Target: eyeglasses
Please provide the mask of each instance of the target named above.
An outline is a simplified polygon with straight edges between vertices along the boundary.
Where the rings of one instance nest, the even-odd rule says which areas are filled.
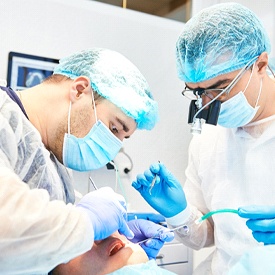
[[[248,66],[247,65],[241,69],[241,70],[235,77],[227,87],[222,89],[204,89],[200,88],[192,90],[185,87],[186,88],[182,91],[182,95],[186,97],[191,100],[196,100],[203,95],[206,96],[212,100],[215,99],[222,100],[222,95],[227,96],[231,90],[237,83],[245,73],[249,70],[252,65],[250,61]]]
[[[185,87],[186,88],[182,91],[182,95],[186,97],[191,100],[197,100],[199,96],[203,96],[202,95],[206,96],[212,100],[213,99],[224,91],[224,89],[196,89],[192,90]]]

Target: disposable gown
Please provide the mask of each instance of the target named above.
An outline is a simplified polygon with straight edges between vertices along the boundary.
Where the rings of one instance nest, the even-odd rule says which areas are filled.
[[[254,247],[261,246],[252,236],[252,232],[246,226],[246,220],[235,214],[229,213],[217,214],[197,225],[193,222],[196,218],[210,211],[225,208],[237,209],[241,206],[254,204],[259,205],[275,205],[275,177],[274,173],[275,157],[275,115],[242,128],[230,129],[204,124],[202,134],[194,136],[189,146],[189,162],[186,172],[186,181],[184,188],[188,202],[193,212],[186,223],[190,228],[190,233],[186,236],[179,233],[175,237],[196,250],[206,246],[216,245],[214,252],[195,270],[194,274],[226,274],[231,267],[237,262],[244,253]]]
[[[46,150],[43,144],[39,133],[24,115],[18,106],[5,92],[0,89],[0,219],[1,223],[0,230],[0,273],[9,275],[16,274],[44,274],[60,263],[67,262],[72,258],[85,252],[91,248],[93,240],[93,229],[88,221],[86,216],[81,213],[71,204],[74,200],[71,178],[65,167],[58,162],[53,155]]]

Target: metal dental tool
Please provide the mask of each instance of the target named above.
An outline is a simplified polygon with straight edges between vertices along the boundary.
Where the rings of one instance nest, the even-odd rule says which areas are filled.
[[[98,189],[93,180],[90,176],[89,179],[95,190],[99,190]]]
[[[188,226],[184,225],[180,225],[182,226],[179,226],[175,228],[169,230],[169,232],[173,232],[180,229],[184,229],[186,235],[187,233],[188,235],[189,230]],[[137,242],[137,244],[141,244],[151,239],[159,239],[159,235],[162,233],[160,232],[158,233],[152,237],[146,239],[141,241]]]
[[[152,190],[155,184],[157,177],[157,173],[154,177],[150,186],[149,193],[151,195]],[[160,161],[157,162],[160,163]]]
[[[151,192],[154,186],[156,181],[157,175],[155,175],[150,186],[149,193],[151,196]]]

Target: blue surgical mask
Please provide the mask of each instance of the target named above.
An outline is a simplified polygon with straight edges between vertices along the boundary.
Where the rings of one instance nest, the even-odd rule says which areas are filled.
[[[101,168],[114,158],[122,147],[122,141],[117,138],[104,123],[97,119],[96,115],[96,122],[86,136],[82,138],[78,138],[70,134],[70,119],[71,101],[70,104],[68,119],[68,133],[66,133],[64,137],[63,152],[63,162],[66,167],[79,171],[89,171]],[[94,106],[95,113],[96,112],[95,105]]]
[[[252,74],[254,69],[254,65],[248,82],[243,92],[241,90],[239,93],[228,100],[222,103],[218,119],[218,124],[226,128],[234,128],[241,127],[249,123],[253,119],[257,112],[260,106],[257,107],[260,96],[262,89],[262,80],[261,82],[258,97],[254,108],[248,102],[244,94],[250,82]]]
[[[258,106],[254,108],[248,103],[246,98],[242,91],[230,99],[221,104],[221,108],[218,119],[218,124],[224,127],[229,128],[234,128],[241,127],[249,123],[254,117],[260,106]]]

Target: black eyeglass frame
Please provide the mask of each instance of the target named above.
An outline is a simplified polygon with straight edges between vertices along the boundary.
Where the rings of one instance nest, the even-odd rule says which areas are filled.
[[[200,88],[192,90],[190,89],[185,89],[182,91],[182,95],[191,100],[196,100],[203,95],[204,95],[208,97],[212,100],[216,99],[225,93],[228,95],[231,90],[237,83],[241,78],[251,67],[254,63],[252,65],[250,61],[246,66],[241,69],[241,70],[229,84],[226,88],[222,89],[204,89]],[[217,95],[213,96],[211,92],[210,94],[210,91],[218,92]]]

